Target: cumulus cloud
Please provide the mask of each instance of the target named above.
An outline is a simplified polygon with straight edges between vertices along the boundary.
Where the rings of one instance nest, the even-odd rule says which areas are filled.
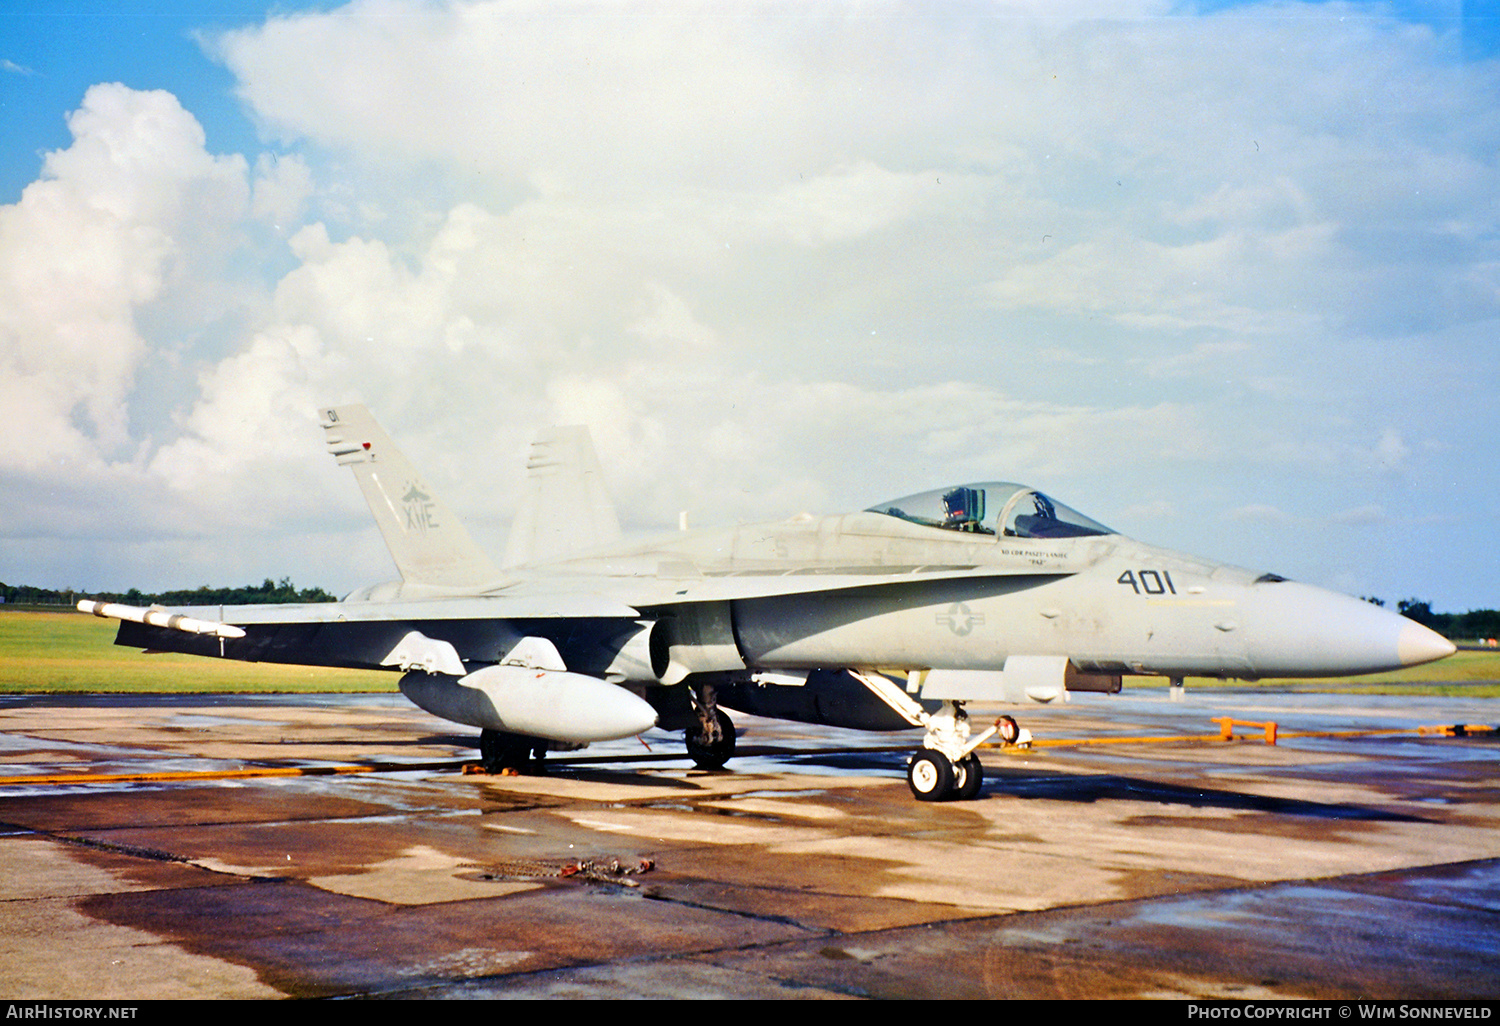
[[[919,84],[924,70],[941,71],[942,54],[928,52],[933,33],[879,8],[855,12],[840,4],[789,7],[779,4],[541,4],[503,0],[415,5],[387,0],[359,0],[333,12],[272,17],[266,24],[224,34],[216,42],[217,53],[240,80],[240,92],[270,130],[290,141],[300,139],[399,159],[481,166],[493,174],[512,176],[546,192],[639,187],[662,173],[725,185],[788,175],[811,157],[816,169],[850,156],[889,118],[908,125],[932,112],[942,93]],[[893,93],[883,83],[893,65],[903,66],[912,92]]]
[[[252,213],[257,217],[270,222],[277,227],[296,225],[315,189],[311,170],[305,161],[296,155],[280,156],[264,153],[257,158],[253,186]]]
[[[245,161],[239,157],[215,158],[204,151],[202,127],[168,92],[136,92],[118,84],[93,86],[68,121],[75,142],[67,149],[47,154],[42,178],[27,188],[18,204],[0,208],[0,377],[5,383],[7,410],[21,412],[0,461],[5,468],[33,470],[61,457],[91,465],[123,451],[130,441],[126,401],[150,345],[137,326],[140,312],[178,282],[194,273],[194,262],[221,247],[223,234],[232,229],[247,201]]]
[[[1198,18],[1167,17],[1164,4],[1143,3],[1102,16],[1098,4],[1008,5],[979,18],[875,4],[853,14],[843,5],[543,5],[492,0],[417,5],[365,0],[325,13],[289,15],[218,37],[215,52],[239,78],[241,94],[270,132],[388,166],[444,168],[495,213],[530,212],[600,258],[702,263],[704,270],[766,280],[767,247],[783,237],[819,252],[803,287],[828,287],[828,251],[858,240],[888,302],[918,308],[935,263],[950,283],[969,282],[964,308],[1106,318],[1137,336],[1214,332],[1220,345],[1296,346],[1344,323],[1367,322],[1372,293],[1413,268],[1367,228],[1374,210],[1384,224],[1442,231],[1413,203],[1411,181],[1440,182],[1441,208],[1493,211],[1495,121],[1462,71],[1448,69],[1449,43],[1429,31],[1335,4]],[[638,305],[642,283],[599,297]],[[777,255],[790,275],[809,265],[795,254]],[[1393,155],[1391,132],[1414,143]],[[664,274],[655,284],[682,293]]]
[[[333,514],[357,518],[356,500],[320,454],[313,414],[323,402],[367,401],[457,507],[502,531],[527,436],[545,421],[590,423],[626,522],[669,523],[686,507],[698,521],[833,509],[964,479],[1032,480],[1109,523],[1109,508],[1207,533],[1222,517],[1284,524],[1296,490],[1322,490],[1326,509],[1360,509],[1339,488],[1367,487],[1372,465],[1414,474],[1439,425],[1384,366],[1404,354],[1441,381],[1445,338],[1479,339],[1500,316],[1497,67],[1455,62],[1450,40],[1380,10],[1339,4],[1242,6],[1208,15],[1174,15],[1165,2],[1007,4],[985,9],[891,5],[359,0],[331,10],[282,15],[214,37],[209,45],[277,154],[209,155],[198,123],[168,95],[97,86],[71,120],[75,141],[0,219],[0,402],[25,415],[22,439],[0,462],[30,490],[57,484],[61,459],[188,519],[227,521],[277,540],[306,536],[308,494]],[[334,587],[359,584],[358,572],[340,564]],[[1494,353],[1463,343],[1488,368]]]

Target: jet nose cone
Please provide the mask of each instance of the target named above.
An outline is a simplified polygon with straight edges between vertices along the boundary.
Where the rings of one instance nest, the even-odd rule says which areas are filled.
[[[1247,658],[1257,677],[1346,676],[1389,671],[1436,660],[1453,653],[1455,647],[1443,637],[1404,617],[1355,598],[1292,582],[1251,584],[1241,602]]]
[[[1447,657],[1456,651],[1456,646],[1446,638],[1419,624],[1409,620],[1403,624],[1398,640],[1398,657],[1403,666],[1415,666]]]

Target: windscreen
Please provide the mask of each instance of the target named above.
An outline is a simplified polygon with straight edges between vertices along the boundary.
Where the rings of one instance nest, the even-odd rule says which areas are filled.
[[[981,482],[948,487],[906,497],[872,507],[866,511],[887,515],[910,522],[945,530],[996,536],[1043,539],[1107,535],[1115,532],[1042,493],[1024,486],[1007,482]]]

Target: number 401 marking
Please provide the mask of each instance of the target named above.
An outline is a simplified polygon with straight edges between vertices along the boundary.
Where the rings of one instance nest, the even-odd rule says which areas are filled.
[[[1160,595],[1166,593],[1177,594],[1169,572],[1143,569],[1137,571],[1127,570],[1117,579],[1117,583],[1130,586],[1136,594]]]

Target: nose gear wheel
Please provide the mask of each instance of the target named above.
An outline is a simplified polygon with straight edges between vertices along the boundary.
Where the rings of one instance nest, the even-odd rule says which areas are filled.
[[[908,766],[908,782],[913,795],[920,801],[941,801],[948,797],[954,786],[954,768],[952,762],[940,752],[925,749],[914,754]]]
[[[1008,720],[1011,731],[1018,731],[1014,720],[1006,717],[977,736],[971,737],[968,717],[961,702],[945,700],[937,712],[920,716],[927,731],[922,747],[914,753],[908,764],[908,785],[918,801],[970,800],[978,796],[982,787],[983,767],[974,749],[1002,729],[1002,721]]]

